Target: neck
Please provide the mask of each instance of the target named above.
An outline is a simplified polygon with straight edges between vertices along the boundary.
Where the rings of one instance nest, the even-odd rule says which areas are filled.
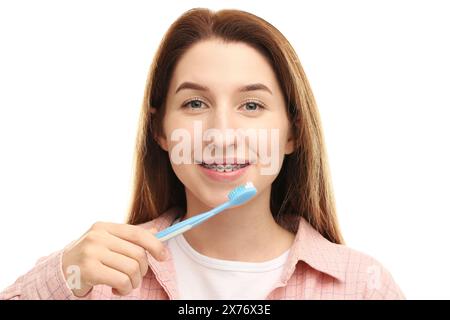
[[[280,255],[290,248],[295,236],[277,224],[270,210],[270,187],[269,189],[260,193],[247,203],[238,207],[227,209],[183,234],[190,245],[201,254],[218,259],[251,262],[258,262],[270,260]],[[212,209],[201,203],[187,190],[186,194],[187,204],[187,211],[182,220]]]

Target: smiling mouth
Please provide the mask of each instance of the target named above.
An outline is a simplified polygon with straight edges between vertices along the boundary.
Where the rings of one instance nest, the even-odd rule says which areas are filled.
[[[199,165],[207,169],[218,172],[231,172],[236,171],[248,166],[249,164],[250,163],[238,164],[207,164],[203,162],[199,164]]]

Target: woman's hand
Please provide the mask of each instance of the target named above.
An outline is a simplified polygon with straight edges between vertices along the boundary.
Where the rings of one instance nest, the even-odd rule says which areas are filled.
[[[72,288],[74,295],[81,297],[87,295],[94,285],[103,284],[113,287],[113,293],[120,295],[126,295],[139,286],[148,269],[146,251],[160,261],[166,260],[167,254],[164,244],[154,236],[156,229],[149,231],[134,225],[97,222],[79,239],[64,251],[62,259],[63,272],[67,281],[69,267],[76,266],[80,273],[80,279],[78,288]]]

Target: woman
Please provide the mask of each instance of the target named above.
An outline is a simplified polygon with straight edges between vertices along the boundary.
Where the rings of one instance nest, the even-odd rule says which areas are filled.
[[[215,13],[205,9],[193,9],[188,11],[172,24],[159,47],[148,75],[137,142],[135,187],[127,224],[95,223],[85,234],[62,250],[40,260],[33,270],[21,277],[1,294],[2,299],[329,299],[400,299],[404,296],[386,269],[373,258],[344,246],[338,225],[319,115],[312,92],[297,56],[290,44],[277,29],[262,19],[249,13],[235,10],[223,10]],[[259,190],[256,196],[245,204],[226,210],[195,228],[163,243],[156,238],[155,232],[219,205],[225,201],[230,190],[249,181]],[[257,145],[241,133],[249,129],[257,133]],[[224,139],[222,134],[230,130],[234,133]]]

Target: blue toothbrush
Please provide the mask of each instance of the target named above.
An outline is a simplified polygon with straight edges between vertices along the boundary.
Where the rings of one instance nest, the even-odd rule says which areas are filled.
[[[182,221],[159,232],[155,236],[161,241],[165,241],[187,231],[203,222],[226,209],[238,205],[242,204],[246,202],[252,198],[257,192],[257,190],[251,182],[247,182],[246,185],[242,185],[237,187],[231,191],[228,195],[228,201],[218,206],[211,210],[201,214],[192,217],[186,220]]]

